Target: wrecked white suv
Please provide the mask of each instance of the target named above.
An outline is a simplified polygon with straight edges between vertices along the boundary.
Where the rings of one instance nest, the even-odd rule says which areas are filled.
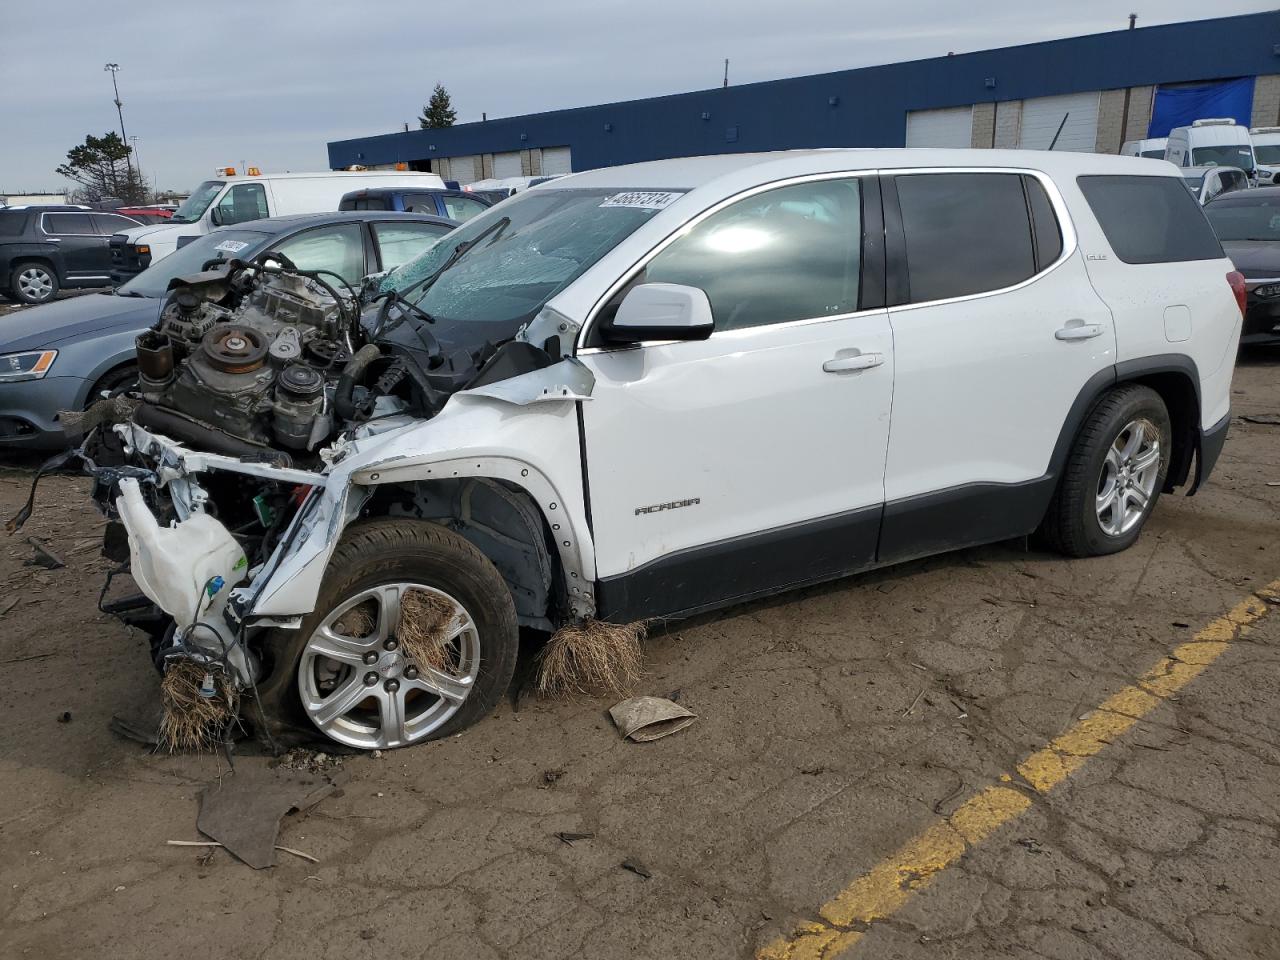
[[[830,151],[678,159],[576,174],[519,195],[470,221],[362,296],[333,276],[283,263],[234,264],[183,281],[156,327],[139,339],[140,397],[91,409],[81,453],[98,482],[98,501],[127,527],[133,577],[166,620],[155,649],[162,668],[195,664],[205,696],[243,698],[242,714],[278,739],[301,730],[364,749],[400,746],[460,731],[492,709],[513,676],[520,628],[549,632],[568,624],[676,617],[941,551],[1035,533],[1071,556],[1106,554],[1133,544],[1161,492],[1202,483],[1223,446],[1244,286],[1173,167],[1159,161],[1077,154],[964,150]]]

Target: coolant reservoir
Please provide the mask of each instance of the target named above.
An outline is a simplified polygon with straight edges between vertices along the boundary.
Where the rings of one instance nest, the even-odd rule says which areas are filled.
[[[180,629],[189,626],[201,615],[223,604],[231,587],[243,577],[247,567],[245,554],[228,530],[216,519],[203,513],[195,514],[171,527],[161,527],[144,501],[137,480],[123,477],[119,482],[121,493],[115,504],[129,535],[132,577],[143,593],[176,621]]]

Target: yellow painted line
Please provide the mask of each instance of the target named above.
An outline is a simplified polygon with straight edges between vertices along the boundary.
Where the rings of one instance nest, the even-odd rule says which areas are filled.
[[[833,960],[857,944],[871,925],[894,914],[908,899],[971,848],[1023,813],[1032,804],[1032,795],[1008,773],[969,798],[950,815],[934,822],[865,874],[859,876],[819,909],[819,920],[803,924],[788,937],[771,942],[757,954],[758,960]],[[1279,579],[1239,603],[1159,661],[1135,683],[1120,690],[1054,740],[1016,765],[1016,774],[1031,792],[1045,794],[1068,778],[1096,754],[1209,667],[1243,630],[1263,618],[1271,608],[1263,598],[1280,598]]]

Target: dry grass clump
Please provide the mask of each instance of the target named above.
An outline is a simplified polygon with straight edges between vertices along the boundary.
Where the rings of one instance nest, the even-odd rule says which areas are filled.
[[[457,614],[457,605],[441,596],[420,590],[410,590],[401,596],[401,616],[397,636],[404,654],[419,666],[445,670],[453,666],[446,634]]]
[[[400,620],[395,635],[405,656],[419,665],[446,671],[453,666],[446,634],[457,613],[457,607],[444,597],[421,590],[410,590],[402,594]],[[358,605],[345,613],[335,626],[347,636],[361,638],[372,634],[376,625],[377,603],[371,600]]]
[[[568,623],[555,632],[539,656],[536,684],[537,693],[553,696],[566,696],[576,693],[594,694],[605,693],[627,694],[640,679],[642,672],[641,642],[648,626],[643,622],[621,625],[588,620],[583,622]]]
[[[191,660],[172,660],[167,663],[161,683],[162,716],[158,732],[158,747],[169,752],[214,749],[222,740],[225,731],[238,712],[239,695],[220,667],[210,666]],[[200,689],[208,672],[212,674],[215,692],[212,697],[201,697]]]

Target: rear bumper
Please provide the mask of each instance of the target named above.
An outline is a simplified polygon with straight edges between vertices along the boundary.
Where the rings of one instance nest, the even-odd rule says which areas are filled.
[[[1229,411],[1220,421],[1209,428],[1201,428],[1195,479],[1189,494],[1193,494],[1207,481],[1217,462],[1227,439],[1231,416]]]

